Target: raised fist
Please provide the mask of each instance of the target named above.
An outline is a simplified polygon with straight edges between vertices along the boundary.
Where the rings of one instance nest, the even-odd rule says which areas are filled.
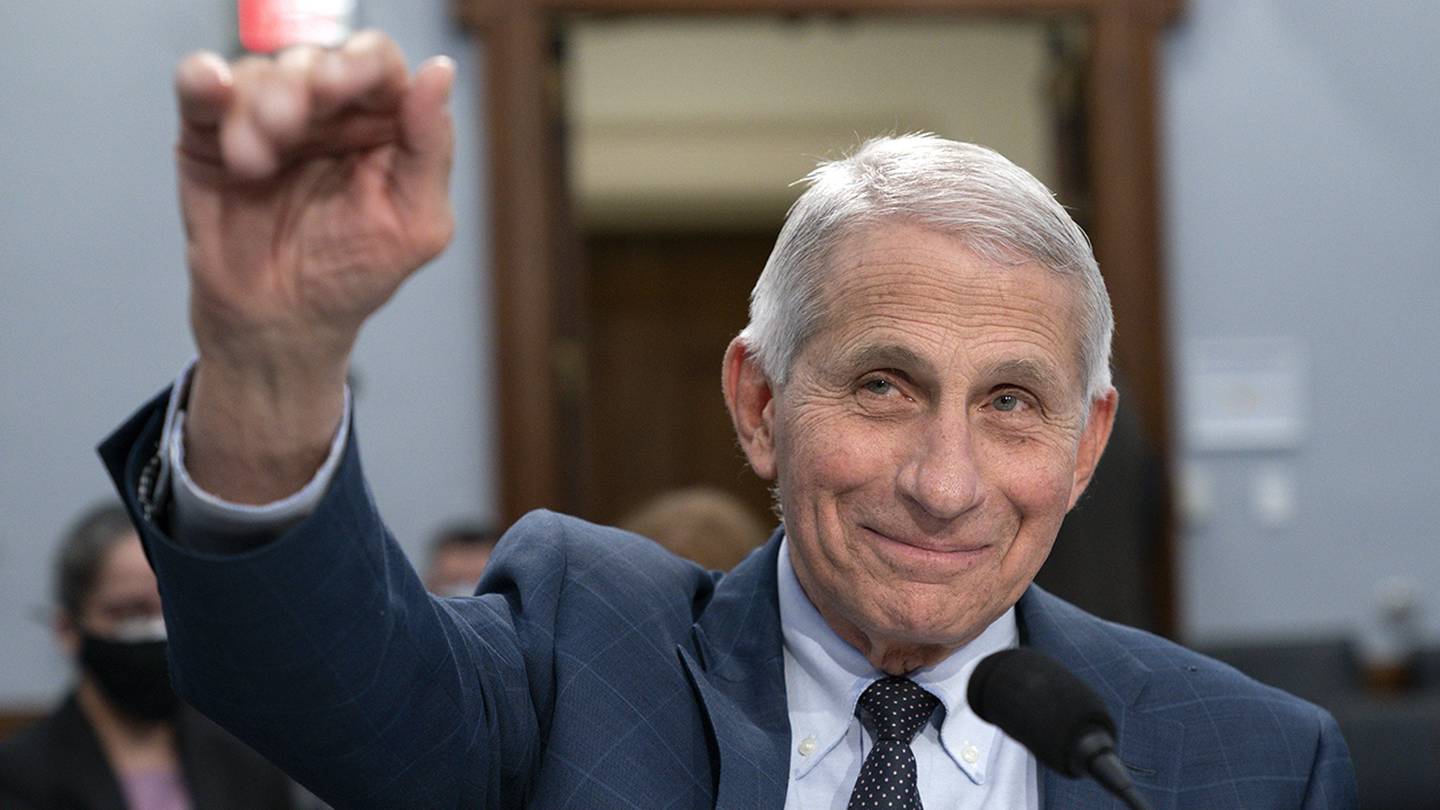
[[[243,471],[247,448],[274,458],[288,441],[310,458],[337,422],[349,355],[364,319],[384,304],[410,274],[445,248],[454,227],[447,186],[454,137],[447,105],[455,65],[444,56],[429,60],[411,74],[397,45],[382,33],[367,30],[335,49],[296,46],[274,58],[246,57],[230,64],[207,52],[183,59],[176,76],[181,128],[177,149],[179,187],[191,283],[191,319],[200,357],[187,427],[187,444],[197,482],[226,492],[217,460]],[[257,500],[265,492],[229,492],[240,500]]]

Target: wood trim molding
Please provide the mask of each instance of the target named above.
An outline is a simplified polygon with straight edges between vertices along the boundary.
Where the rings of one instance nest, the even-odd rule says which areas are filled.
[[[1094,195],[1094,241],[1100,266],[1110,292],[1116,321],[1115,362],[1133,401],[1124,404],[1139,412],[1143,432],[1166,472],[1171,468],[1168,322],[1163,284],[1157,102],[1158,67],[1156,54],[1163,21],[1138,4],[1114,4],[1096,15],[1092,24],[1088,142]],[[1173,501],[1166,486],[1158,505],[1161,536],[1155,563],[1159,629],[1172,637],[1177,630]]]
[[[488,27],[492,22],[518,10],[541,14],[557,13],[716,15],[743,14],[842,14],[855,13],[878,14],[977,14],[1011,16],[1070,14],[1092,15],[1119,6],[1130,7],[1161,23],[1174,19],[1182,10],[1183,0],[456,0],[457,13],[466,23],[481,28]]]
[[[564,212],[553,181],[561,164],[548,129],[557,95],[552,84],[550,35],[562,17],[571,14],[970,14],[1020,16],[1076,15],[1090,21],[1094,39],[1088,107],[1090,157],[1095,197],[1095,241],[1117,314],[1117,357],[1150,440],[1169,469],[1168,348],[1162,280],[1156,124],[1157,47],[1163,28],[1182,13],[1184,0],[455,0],[456,15],[486,41],[486,74],[479,83],[489,92],[491,206],[497,357],[504,393],[499,399],[501,518],[508,522],[535,507],[566,508],[558,424],[560,397],[556,365],[561,354],[556,309],[558,245],[555,224]],[[1166,498],[1165,533],[1160,549],[1162,631],[1174,632],[1172,523]]]
[[[507,525],[528,510],[543,506],[558,507],[560,473],[556,436],[557,397],[553,361],[557,333],[554,315],[555,246],[551,225],[554,201],[548,192],[548,167],[556,157],[546,154],[547,132],[548,19],[522,4],[516,4],[489,20],[486,30],[486,73],[478,83],[488,89],[488,121],[504,124],[489,126],[491,195],[489,208],[491,233],[497,370],[503,393],[498,400],[502,521]]]
[[[0,742],[5,741],[49,714],[50,709],[38,706],[18,705],[0,707]]]

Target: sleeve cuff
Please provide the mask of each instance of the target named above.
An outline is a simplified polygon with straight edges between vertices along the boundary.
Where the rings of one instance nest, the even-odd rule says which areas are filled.
[[[331,483],[345,450],[350,425],[351,393],[347,384],[341,421],[332,440],[328,455],[311,479],[298,491],[280,500],[258,505],[232,503],[204,490],[194,482],[185,466],[184,435],[185,404],[194,368],[193,360],[178,379],[168,403],[160,451],[161,462],[155,489],[162,499],[168,494],[172,536],[189,546],[202,550],[237,551],[275,537],[306,518],[313,512]]]

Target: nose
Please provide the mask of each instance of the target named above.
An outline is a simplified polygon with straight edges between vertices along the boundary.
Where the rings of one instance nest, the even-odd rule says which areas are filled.
[[[913,451],[900,471],[898,484],[902,494],[934,518],[944,520],[954,519],[976,507],[983,498],[983,489],[969,426],[963,418],[953,417],[946,419],[936,419],[917,436]]]

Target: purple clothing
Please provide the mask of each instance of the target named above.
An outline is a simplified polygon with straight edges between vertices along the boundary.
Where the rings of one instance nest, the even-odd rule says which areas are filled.
[[[191,806],[189,794],[180,771],[176,769],[153,769],[117,775],[129,810],[190,810]]]

